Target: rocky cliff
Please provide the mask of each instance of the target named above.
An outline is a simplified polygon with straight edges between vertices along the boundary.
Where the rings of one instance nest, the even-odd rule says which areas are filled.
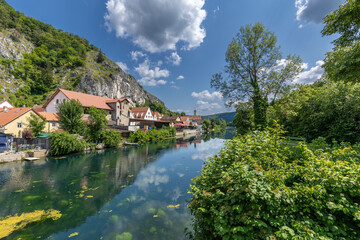
[[[101,51],[86,40],[74,35],[57,30],[49,25],[25,16],[11,8],[4,0],[0,0],[0,100],[7,97],[17,105],[23,105],[42,104],[59,87],[71,90],[84,92],[90,94],[115,98],[128,97],[133,103],[144,104],[146,100],[163,104],[161,100],[143,89],[134,77],[126,73],[114,62],[104,55],[100,62],[98,58]]]

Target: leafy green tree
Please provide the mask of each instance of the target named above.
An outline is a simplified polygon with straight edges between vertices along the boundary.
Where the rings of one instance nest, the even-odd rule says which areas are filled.
[[[217,122],[215,118],[211,118],[210,121],[211,130],[212,129],[214,129],[216,125],[216,121]]]
[[[338,9],[324,18],[325,27],[322,31],[323,36],[340,35],[337,39],[333,41],[334,45],[334,48],[332,52],[327,53],[324,66],[326,75],[329,79],[337,81],[342,80],[346,81],[359,82],[360,70],[360,2],[357,0],[347,0]]]
[[[28,118],[29,123],[28,127],[32,132],[35,137],[42,133],[44,129],[46,124],[46,120],[43,117],[35,115],[36,114],[31,113],[29,119]]]
[[[190,187],[192,195],[188,205],[194,218],[192,239],[202,240],[213,239],[277,239],[281,240],[296,239],[347,239],[351,240],[360,239],[360,213],[359,209],[360,195],[358,180],[360,166],[359,161],[360,151],[358,146],[339,145],[330,149],[324,144],[317,144],[316,149],[304,143],[295,145],[288,142],[282,137],[283,131],[277,128],[236,137],[225,144],[227,146],[212,158],[207,160],[202,169],[200,176],[194,178]]]
[[[156,112],[158,112],[162,114],[165,114],[167,109],[166,108],[164,105],[155,101],[150,102],[150,101],[146,99],[145,102],[144,107],[150,107],[151,111]]]
[[[310,141],[319,137],[323,137],[326,141],[330,142],[334,139],[338,141],[349,142],[353,143],[360,142],[360,133],[359,129],[360,123],[360,85],[352,83],[345,83],[340,81],[338,82],[316,82],[311,85],[305,85],[294,91],[289,95],[277,101],[274,105],[270,107],[268,113],[270,124],[276,121],[280,124],[284,126],[289,135],[295,137],[303,137]]]
[[[221,118],[217,120],[217,125],[219,125],[221,129],[223,129],[227,127],[227,123],[226,122],[224,119]]]
[[[181,112],[180,115],[181,116],[186,116],[186,113],[185,112]]]
[[[237,133],[241,135],[243,135],[247,133],[253,129],[253,123],[252,118],[253,112],[251,108],[248,103],[242,103],[237,105],[236,113],[233,122],[237,130]]]
[[[96,144],[101,138],[101,136],[106,128],[108,121],[106,117],[107,117],[107,113],[106,111],[102,109],[98,109],[94,107],[90,107],[88,110],[89,118],[88,128],[89,132],[89,136]]]
[[[57,110],[60,116],[59,121],[61,125],[62,129],[72,134],[78,134],[82,135],[83,134],[85,129],[85,125],[83,121],[82,122],[82,117],[84,113],[84,110],[81,103],[78,101],[73,99],[69,101],[64,101],[64,102],[57,105]]]
[[[203,122],[202,127],[203,130],[208,131],[210,130],[211,126],[211,124],[209,120],[207,119],[206,118]]]
[[[51,154],[55,156],[58,155],[63,155],[81,151],[85,149],[86,145],[86,143],[84,140],[80,140],[76,135],[73,135],[67,132],[58,132],[60,133],[55,133],[51,134],[49,138],[50,140],[50,148]]]
[[[248,25],[241,27],[240,31],[229,45],[226,54],[226,61],[225,72],[228,77],[224,78],[222,73],[214,74],[211,82],[211,86],[219,90],[227,101],[228,105],[235,105],[239,102],[244,100],[249,101],[253,104],[255,126],[260,128],[266,126],[266,112],[270,99],[275,99],[288,92],[291,85],[289,83],[303,70],[301,57],[290,55],[284,60],[277,45],[277,39],[273,32],[266,30],[264,25],[257,23],[254,25]]]

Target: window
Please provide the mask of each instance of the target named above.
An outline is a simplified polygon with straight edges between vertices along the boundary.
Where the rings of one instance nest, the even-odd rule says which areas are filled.
[[[52,127],[56,127],[56,122],[52,122]]]
[[[56,104],[59,104],[59,99],[56,99]]]
[[[17,128],[22,128],[23,126],[23,124],[21,123],[17,123]]]

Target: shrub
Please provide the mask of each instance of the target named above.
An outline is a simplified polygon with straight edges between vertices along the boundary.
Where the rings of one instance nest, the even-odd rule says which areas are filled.
[[[130,135],[129,140],[131,142],[141,143],[148,142],[150,139],[149,135],[148,135],[143,131],[139,129],[136,132]]]
[[[107,130],[103,132],[102,139],[104,144],[108,147],[116,147],[121,143],[122,137],[120,133],[114,130]]]
[[[22,133],[22,138],[27,139],[25,140],[31,141],[33,138],[33,133],[31,129],[24,129]]]
[[[194,233],[189,233],[190,237],[198,239],[360,239],[360,188],[358,179],[360,167],[359,158],[359,148],[340,144],[324,151],[320,149],[312,150],[304,143],[293,145],[287,142],[281,136],[282,130],[274,129],[237,137],[226,143],[226,147],[211,159],[207,160],[200,175],[192,180],[191,191],[193,195],[188,204],[194,219],[193,225]],[[322,145],[324,141],[318,140],[317,147]]]
[[[56,155],[63,155],[81,151],[85,149],[87,143],[83,140],[78,139],[78,135],[73,135],[69,133],[65,132],[58,132],[60,133],[55,133],[51,134],[50,139],[50,144],[51,154],[55,156]]]

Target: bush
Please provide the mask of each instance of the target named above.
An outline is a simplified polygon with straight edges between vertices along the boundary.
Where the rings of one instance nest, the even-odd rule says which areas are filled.
[[[129,140],[130,142],[134,142],[141,143],[159,140],[162,140],[172,138],[176,136],[176,129],[172,127],[171,128],[167,128],[165,127],[159,130],[155,129],[145,132],[139,129],[135,133],[130,135]]]
[[[282,130],[274,129],[234,138],[226,143],[226,147],[217,155],[207,161],[200,175],[192,180],[191,191],[193,196],[187,204],[195,218],[193,224],[194,233],[189,233],[190,237],[198,239],[360,239],[360,188],[358,179],[360,167],[359,158],[360,150],[357,146],[351,147],[345,144],[323,150],[318,147],[325,144],[321,139],[315,142],[317,149],[311,150],[304,142],[294,146],[281,137]]]
[[[117,147],[121,143],[122,137],[120,133],[114,130],[107,130],[103,132],[102,137],[103,142],[106,146],[107,147]]]
[[[33,133],[31,129],[24,129],[22,133],[22,138],[27,139],[25,140],[31,141],[33,138]]]
[[[135,132],[136,133],[130,134],[129,140],[130,142],[141,143],[148,142],[150,139],[149,135],[147,134],[143,131],[139,129]]]
[[[60,133],[55,133],[51,134],[50,139],[50,144],[51,154],[55,156],[58,155],[64,155],[84,150],[86,146],[86,142],[83,140],[78,139],[78,135],[73,135],[69,133],[65,132],[58,132]]]

